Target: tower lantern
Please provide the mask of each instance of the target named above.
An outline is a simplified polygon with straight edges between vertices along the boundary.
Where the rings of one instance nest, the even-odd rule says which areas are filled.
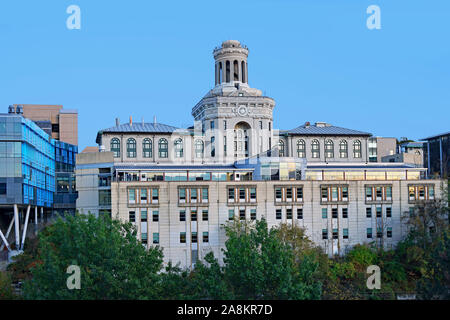
[[[247,59],[249,51],[247,47],[242,45],[238,40],[227,40],[222,43],[221,47],[216,48],[213,52],[215,63],[215,86],[219,85],[228,84],[232,85],[237,82],[241,84],[248,84]]]

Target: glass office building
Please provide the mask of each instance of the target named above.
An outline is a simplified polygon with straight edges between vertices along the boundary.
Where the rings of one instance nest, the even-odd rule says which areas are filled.
[[[55,168],[56,188],[56,192],[54,196],[54,213],[61,215],[71,214],[71,215],[75,214],[77,194],[75,187],[75,178],[74,171],[76,154],[78,153],[78,147],[74,145],[57,140],[55,143]]]
[[[23,117],[19,114],[0,114],[0,204],[34,205],[41,207],[52,207],[53,203],[53,194],[55,190],[55,141],[37,125],[32,121]]]

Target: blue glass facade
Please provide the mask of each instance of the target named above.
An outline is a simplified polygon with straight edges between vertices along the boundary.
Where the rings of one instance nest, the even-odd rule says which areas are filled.
[[[53,139],[32,121],[16,114],[0,114],[0,190],[0,204],[28,204],[46,207],[51,207],[53,204],[53,194],[55,191],[55,143]]]
[[[60,215],[73,214],[75,213],[76,205],[76,201],[78,194],[75,188],[75,180],[76,182],[74,171],[76,154],[78,153],[78,148],[77,146],[60,141],[55,141],[55,160],[56,192],[54,198],[54,212]]]

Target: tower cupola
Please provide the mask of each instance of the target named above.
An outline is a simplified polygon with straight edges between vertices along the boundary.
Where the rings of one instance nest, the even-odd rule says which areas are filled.
[[[215,85],[228,84],[232,85],[236,82],[243,84],[248,84],[247,59],[249,51],[247,47],[242,45],[238,40],[228,40],[223,42],[221,46],[214,49],[213,53],[215,61]]]

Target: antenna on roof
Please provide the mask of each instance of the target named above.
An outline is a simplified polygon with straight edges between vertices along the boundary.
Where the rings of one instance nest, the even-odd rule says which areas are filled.
[[[155,126],[157,122],[156,118],[156,114],[153,119],[153,123]]]
[[[131,127],[132,125],[132,116],[130,116],[129,123]]]
[[[144,117],[142,117],[142,125],[144,125],[145,124],[144,119]]]

